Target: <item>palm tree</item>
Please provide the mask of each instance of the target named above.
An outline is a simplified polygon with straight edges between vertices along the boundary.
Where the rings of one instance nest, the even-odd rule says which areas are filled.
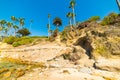
[[[6,23],[8,24],[6,24],[8,28],[10,31],[10,36],[12,33],[12,29],[13,23],[9,22]]]
[[[70,8],[72,8],[73,14],[75,15],[75,9],[76,1],[75,0],[71,0],[70,3],[69,9]],[[73,18],[74,24],[75,25],[76,25],[76,21],[75,16]]]
[[[118,0],[116,0],[116,2],[118,6],[118,7],[120,11],[120,1]]]
[[[4,32],[4,36],[7,36],[7,34],[9,30],[7,27],[5,27],[3,28]]]
[[[50,26],[51,25],[47,24],[48,32],[48,39],[50,35]]]
[[[0,22],[1,26],[3,26],[7,23],[6,22],[5,20],[1,20]]]
[[[57,18],[54,18],[53,23],[54,27],[55,25],[58,30],[58,27],[62,25],[62,21],[59,17],[55,17]]]
[[[12,20],[15,25],[17,21],[18,23],[19,21],[15,16],[11,16],[11,20]]]
[[[22,29],[25,23],[24,22],[25,18],[19,18],[19,23],[21,27]]]
[[[5,20],[1,20],[0,23],[0,31],[2,32],[1,35],[2,37],[2,33],[5,33],[3,32],[4,30],[4,29],[6,22]]]
[[[1,34],[2,30],[1,20],[0,22],[0,34]],[[2,35],[0,35],[0,41],[1,39],[1,37]]]
[[[52,30],[49,31],[51,35],[52,35],[54,31]]]
[[[30,31],[33,23],[33,20],[30,20],[30,27],[29,29]]]
[[[50,35],[50,26],[51,28],[50,23],[50,19],[51,15],[49,13],[48,16],[48,22],[47,26],[48,30],[48,39]]]
[[[16,22],[17,18],[15,16],[11,16],[11,20],[14,22]]]
[[[56,31],[55,29],[53,35],[56,36],[58,36],[59,31],[58,27],[62,25],[62,21],[59,17],[55,17],[57,18],[54,18],[53,23],[54,26],[56,26]]]
[[[16,25],[13,26],[14,30],[14,36],[16,36],[17,29],[18,29],[20,28]]]
[[[69,17],[69,26],[73,25],[72,24],[71,20],[72,18],[72,13],[70,12],[68,12],[66,16],[68,19]]]

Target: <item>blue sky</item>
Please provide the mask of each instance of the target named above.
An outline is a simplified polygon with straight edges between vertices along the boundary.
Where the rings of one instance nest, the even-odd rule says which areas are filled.
[[[63,24],[60,29],[61,31],[68,23],[68,19],[66,18],[66,14],[72,10],[68,8],[70,0],[0,0],[0,20],[5,19],[5,20],[10,21],[10,17],[13,16],[20,17],[24,17],[25,19],[25,27],[29,28],[31,18],[33,20],[34,20],[31,31],[32,35],[47,35],[47,28],[46,26],[48,22],[47,16],[49,12],[51,15],[51,23],[52,25],[52,20],[57,16],[61,18],[63,22]],[[76,17],[76,21],[81,21],[79,22],[86,20],[92,16],[100,16],[102,18],[111,12],[114,12],[119,13],[118,7],[115,1],[116,0],[76,0],[77,3],[75,7]],[[52,26],[52,29],[54,29],[54,26]]]

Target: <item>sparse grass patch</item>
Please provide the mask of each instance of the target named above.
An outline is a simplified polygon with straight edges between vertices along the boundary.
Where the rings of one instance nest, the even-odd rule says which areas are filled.
[[[63,70],[63,73],[71,74],[70,73],[68,70]]]
[[[95,48],[92,53],[93,55],[97,57],[98,56],[102,56],[108,58],[112,57],[111,56],[110,49],[109,51],[106,45],[102,43],[104,41],[100,40],[96,40],[94,44],[95,44],[96,47]]]
[[[70,54],[62,54],[63,58],[66,59],[70,60]]]

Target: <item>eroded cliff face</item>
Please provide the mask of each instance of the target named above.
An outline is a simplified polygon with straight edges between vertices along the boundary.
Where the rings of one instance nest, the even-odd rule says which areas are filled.
[[[115,56],[118,57],[120,56],[120,33],[119,33],[120,31],[120,27],[108,26],[103,26],[97,27],[97,26],[95,27],[85,28],[79,31],[81,35],[82,36],[79,36],[74,44],[74,45],[78,45],[85,49],[87,54],[90,58],[94,58],[96,59],[100,56],[108,58]]]

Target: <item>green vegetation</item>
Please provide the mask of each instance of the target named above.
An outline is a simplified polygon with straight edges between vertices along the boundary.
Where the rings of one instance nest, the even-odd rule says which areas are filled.
[[[25,45],[32,44],[32,45],[39,41],[43,41],[41,40],[45,41],[49,40],[47,38],[47,36],[39,36],[25,37],[19,37],[21,38],[17,37],[12,36],[4,38],[3,42],[13,45],[15,47],[22,46],[20,45]]]
[[[62,25],[62,21],[59,17],[55,17],[57,18],[54,18],[53,23],[54,27],[55,25],[58,30],[58,27]]]
[[[25,20],[25,18],[16,18],[15,16],[11,16],[11,21],[1,20],[0,21],[0,37],[2,37],[2,39],[1,40],[6,37],[12,36],[16,37],[17,36],[22,36],[20,35],[25,36],[26,36],[30,34],[30,31],[26,28],[24,28]]]
[[[118,19],[118,14],[114,13],[110,13],[108,16],[104,17],[104,18],[101,23],[103,25],[110,25],[115,24],[117,17]]]
[[[50,20],[51,16],[52,15],[48,14],[48,22],[47,26],[48,30],[48,39],[51,34],[50,31],[51,30],[50,27],[51,29]]]
[[[28,29],[27,28],[23,28],[17,31],[19,32],[16,32],[20,35],[24,36],[28,36],[30,33]]]
[[[75,9],[76,1],[75,0],[71,0],[70,3],[69,9],[70,7],[72,10],[72,17],[74,25],[76,26],[76,21],[75,17],[76,13],[75,15]]]
[[[92,21],[96,22],[100,20],[100,17],[98,16],[92,16],[88,21],[92,22],[90,21]]]
[[[72,60],[71,59],[70,57],[72,56],[69,54],[64,54],[62,55],[64,59]]]
[[[22,76],[33,69],[34,68],[40,68],[42,71],[43,68],[47,68],[46,67],[44,63],[37,63],[26,61],[25,61],[18,59],[6,58],[2,58],[2,61],[0,63],[0,80],[14,80],[12,79],[16,80],[17,78]]]

